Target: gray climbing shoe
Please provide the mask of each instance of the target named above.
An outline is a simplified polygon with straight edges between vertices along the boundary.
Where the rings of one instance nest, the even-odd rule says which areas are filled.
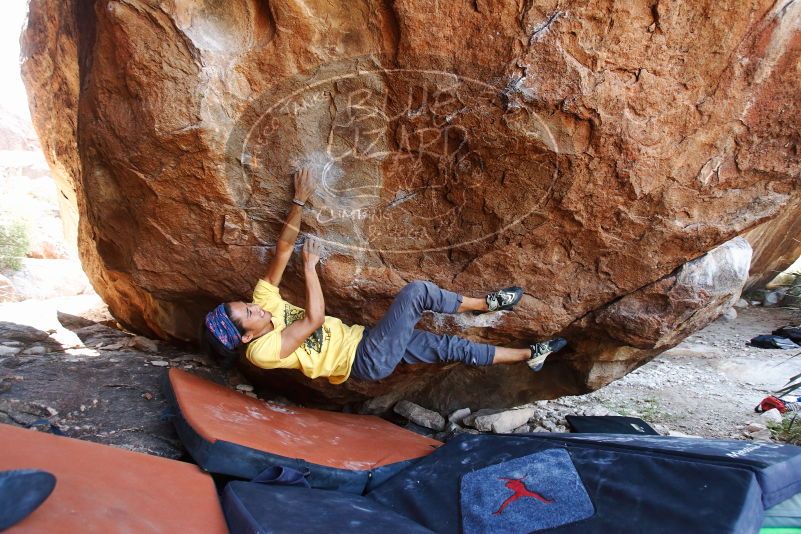
[[[552,354],[564,348],[567,344],[567,341],[563,338],[559,337],[547,341],[539,342],[530,345],[531,354],[531,358],[526,361],[527,364],[535,373],[541,370],[547,357]]]
[[[488,312],[493,312],[512,309],[520,302],[523,296],[524,292],[523,288],[516,286],[512,286],[490,293],[486,296],[486,300],[488,307]]]

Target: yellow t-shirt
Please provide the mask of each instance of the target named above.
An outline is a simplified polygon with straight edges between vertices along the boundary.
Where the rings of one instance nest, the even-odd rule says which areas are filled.
[[[246,358],[256,366],[267,369],[284,368],[301,370],[309,378],[327,377],[332,384],[342,383],[349,377],[355,356],[356,348],[363,336],[364,326],[358,325],[348,326],[338,318],[326,316],[323,326],[319,328],[297,349],[285,358],[280,358],[281,340],[281,332],[289,325],[305,316],[304,310],[287,302],[280,297],[279,288],[260,278],[254,290],[253,302],[272,314],[273,330],[249,343],[246,352]]]

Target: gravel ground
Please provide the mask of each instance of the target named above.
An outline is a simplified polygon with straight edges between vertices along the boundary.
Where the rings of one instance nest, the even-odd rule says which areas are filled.
[[[566,397],[546,404],[568,413],[592,412],[604,409],[621,414],[641,417],[663,433],[670,431],[706,437],[727,438],[745,438],[743,431],[749,422],[765,423],[753,410],[760,400],[785,384],[788,378],[801,372],[801,356],[788,360],[796,352],[753,348],[745,344],[757,334],[767,334],[781,326],[801,323],[801,309],[750,307],[737,310],[737,317],[731,321],[721,318],[675,347],[621,379],[600,390],[584,396]]]

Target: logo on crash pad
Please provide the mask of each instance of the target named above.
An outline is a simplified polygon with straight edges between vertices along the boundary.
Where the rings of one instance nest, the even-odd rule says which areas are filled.
[[[499,479],[507,481],[505,485],[508,489],[512,490],[513,494],[506,499],[494,513],[496,515],[501,514],[506,507],[519,499],[528,497],[536,499],[546,504],[552,503],[553,501],[545,498],[536,492],[529,490],[526,486],[524,481],[520,479],[515,479],[503,477]]]
[[[464,475],[461,481],[460,497],[463,531],[468,532],[518,533],[556,527],[585,519],[594,514],[594,507],[567,451],[560,448],[554,448],[486,467]]]

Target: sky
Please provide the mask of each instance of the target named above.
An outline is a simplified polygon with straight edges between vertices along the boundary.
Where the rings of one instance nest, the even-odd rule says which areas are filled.
[[[30,118],[27,99],[20,73],[19,62],[20,51],[19,42],[19,36],[25,21],[27,10],[27,0],[2,0],[3,5],[2,14],[0,18],[0,104],[19,115],[29,122]]]

